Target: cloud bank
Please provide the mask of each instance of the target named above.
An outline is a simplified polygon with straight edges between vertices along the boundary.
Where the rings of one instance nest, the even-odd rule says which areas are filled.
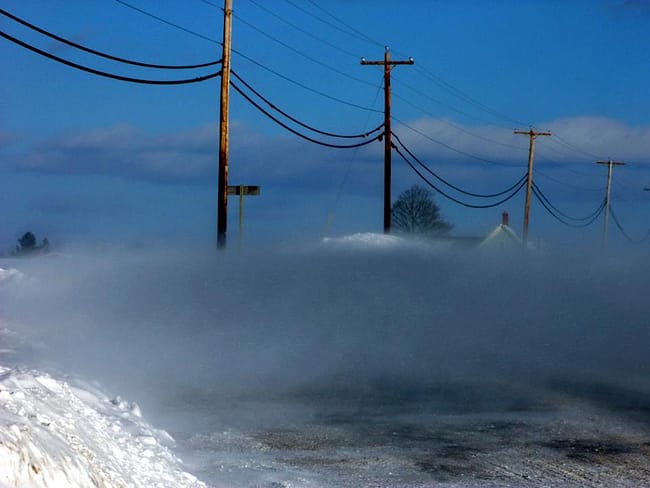
[[[218,126],[213,124],[179,132],[152,134],[127,124],[58,135],[35,143],[13,159],[15,169],[46,174],[92,174],[118,176],[155,181],[202,182],[215,178],[218,155]],[[305,181],[309,174],[317,180],[342,161],[353,159],[364,162],[381,160],[380,142],[358,150],[343,151],[318,147],[293,138],[264,135],[234,123],[231,146],[231,159],[235,173],[244,178],[262,178],[268,180]],[[514,135],[511,129],[492,126],[465,126],[442,119],[422,118],[403,125],[396,123],[394,129],[406,146],[427,163],[456,162],[476,163],[483,166],[497,163],[506,166],[520,166],[526,163],[528,142],[525,137]],[[538,128],[552,131],[554,136],[537,145],[540,157],[560,163],[572,163],[589,159],[610,158],[643,164],[647,162],[647,149],[650,145],[650,127],[633,127],[612,119],[596,116],[579,116],[538,123]],[[8,143],[11,139],[0,134],[0,142]]]

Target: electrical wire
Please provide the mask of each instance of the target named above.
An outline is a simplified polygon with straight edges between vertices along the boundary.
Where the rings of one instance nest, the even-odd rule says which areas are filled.
[[[589,221],[581,223],[572,223],[567,221],[560,216],[555,213],[549,204],[545,201],[545,197],[540,196],[539,192],[535,186],[533,186],[532,190],[534,194],[540,202],[550,215],[560,222],[569,227],[578,228],[583,228],[588,226],[592,224],[602,213],[606,205],[605,199],[601,204],[597,211],[594,215]]]
[[[582,191],[597,192],[601,192],[605,191],[605,187],[594,188],[580,187],[581,186],[571,184],[553,177],[538,169],[536,169],[535,174],[559,184],[566,186],[570,188]]]
[[[194,31],[155,15],[147,11],[134,6],[130,4],[123,0],[113,0],[116,2],[124,6],[170,26],[204,40],[220,45],[223,45],[223,43],[219,41]]]
[[[439,99],[432,96],[428,93],[413,86],[405,82],[398,77],[392,75],[392,80],[400,84],[421,96],[430,100],[439,105],[447,108],[464,117],[486,124],[491,124],[491,122],[484,118],[478,117],[456,107]],[[419,107],[415,107],[424,113],[427,113]],[[401,98],[397,93],[394,97]],[[407,100],[403,99],[404,101],[409,102]]]
[[[234,48],[231,48],[232,52],[255,65],[297,86],[320,96],[344,105],[360,109],[368,112],[383,113],[382,111],[338,98],[321,91],[317,90],[272,69],[262,63]],[[147,11],[134,6],[122,0],[113,0],[142,14],[197,37],[222,46],[224,43],[208,37],[177,24],[155,15]],[[206,0],[200,0],[205,3],[212,6],[223,10],[220,6]]]
[[[283,23],[321,43],[330,47],[350,57],[359,58],[357,54],[347,50],[338,45],[331,42],[316,35],[310,31],[299,26],[276,13],[255,0],[247,0],[251,3]]]
[[[325,131],[316,128],[303,122],[284,111],[271,102],[249,84],[233,70],[231,70],[231,74],[235,77],[247,88],[259,98],[265,102],[272,109],[281,114],[293,122],[309,130],[329,137],[349,139],[360,138],[364,138],[382,129],[384,125],[383,123],[371,130],[364,133],[349,135],[343,135]]]
[[[313,0],[306,0],[311,4],[331,18],[335,20],[348,29],[353,33],[357,34],[359,36],[363,39],[373,44],[381,46],[381,43],[371,38],[364,33],[353,27],[342,20],[318,4]]]
[[[219,5],[208,0],[199,0],[206,4],[214,7],[223,11],[223,7]]]
[[[482,111],[490,114],[498,119],[511,122],[520,126],[529,126],[530,124],[520,121],[488,106],[480,102],[445,80],[424,67],[419,65],[414,68],[435,84],[447,91],[457,98],[469,104],[473,105]]]
[[[515,183],[506,189],[500,192],[489,194],[480,194],[467,191],[460,188],[450,183],[438,175],[434,172],[411,152],[402,142],[398,136],[393,131],[392,134],[402,148],[426,171],[433,176],[439,181],[449,187],[465,195],[478,198],[493,198],[498,197],[510,192],[520,185],[526,178],[526,173]]]
[[[427,111],[422,109],[422,107],[397,94],[393,94],[394,97],[401,100],[408,105],[422,113],[430,116],[441,123],[449,126],[461,132],[478,139],[500,146],[521,151],[528,151],[525,147],[501,142],[475,133],[466,129],[465,128],[447,120],[439,118],[433,114]],[[437,100],[425,93],[407,84],[401,83],[406,87],[427,98],[443,105],[457,112],[467,116],[469,115],[451,106]]]
[[[118,75],[98,70],[72,62],[54,55],[35,47],[9,35],[0,30],[0,36],[22,47],[40,55],[68,66],[79,70],[100,76],[117,80],[134,83],[156,85],[177,85],[201,82],[219,76],[221,71],[198,77],[186,79],[172,80],[154,80],[135,78]]]
[[[356,161],[359,150],[359,147],[352,150],[352,156],[347,159],[347,164],[342,178],[338,186],[334,203],[332,209],[328,214],[327,220],[323,228],[323,237],[327,236],[327,232],[332,223],[339,205],[342,196],[343,190],[351,174],[353,165]],[[382,78],[376,89],[372,104],[373,107],[376,103],[383,85],[383,78]],[[371,113],[368,113],[364,124],[364,128],[367,127],[370,121]]]
[[[335,97],[324,92],[317,90],[291,78],[273,69],[243,53],[240,51],[233,48],[232,52],[255,65],[268,72],[305,90],[341,104],[369,112],[379,113],[383,114],[383,110],[374,109],[374,108],[361,105]]]
[[[554,138],[554,142],[564,146],[572,150],[577,153],[580,153],[590,158],[597,160],[604,159],[594,154],[584,150],[581,148],[569,142],[565,139],[558,135],[557,133],[553,132]]]
[[[275,117],[251,98],[233,82],[231,81],[231,86],[243,97],[263,114],[286,130],[303,139],[316,144],[327,147],[341,149],[346,149],[355,148],[367,145],[378,140],[383,136],[383,132],[380,134],[370,139],[360,143],[346,145],[334,144],[318,140],[297,131]]]
[[[233,13],[233,17],[237,19],[237,20],[260,34],[309,61],[351,80],[374,88],[374,84],[365,80],[352,75],[346,72],[319,60],[305,53],[285,42],[264,31],[264,30],[247,21],[241,17]]]
[[[433,138],[430,136],[406,123],[397,118],[393,117],[394,120],[419,135],[427,139],[452,151],[470,158],[476,160],[489,164],[494,165],[513,168],[518,167],[525,167],[525,165],[510,164],[491,160],[477,156],[454,147],[448,144]]]
[[[393,145],[393,148],[397,153],[407,164],[426,184],[446,198],[456,203],[468,208],[481,209],[492,208],[500,205],[511,199],[524,187],[526,182],[522,181],[521,183],[511,194],[499,201],[491,204],[480,205],[474,204],[469,204],[451,196],[443,191],[435,185],[428,179],[413,165],[409,159],[405,157],[397,146]]]
[[[383,44],[378,42],[371,39],[363,33],[357,34],[352,30],[349,29],[347,30],[321,17],[316,15],[303,7],[292,0],[285,0],[285,2],[291,5],[298,10],[302,11],[302,12],[328,26],[333,28],[347,35],[362,41],[367,42],[373,45],[378,46],[383,48],[385,46]],[[319,7],[321,10],[323,9]]]
[[[632,244],[640,244],[647,240],[650,235],[650,230],[647,231],[646,235],[642,238],[638,240],[632,239],[629,235],[623,228],[615,214],[612,207],[610,202],[609,212],[616,226],[624,237]]]
[[[132,60],[112,55],[92,49],[62,37],[52,33],[46,30],[28,22],[0,8],[0,14],[13,20],[33,30],[58,41],[85,52],[108,59],[119,62],[131,65],[150,68],[175,70],[182,69],[191,69],[209,67],[220,63],[222,60],[213,61],[205,63],[189,65],[167,65],[147,63]]]
[[[532,184],[533,189],[536,190],[540,198],[546,202],[553,210],[565,218],[570,220],[577,221],[584,221],[591,220],[593,217],[601,212],[601,208],[605,203],[601,203],[597,209],[593,212],[587,216],[583,217],[574,217],[567,214],[563,212],[551,203],[549,199],[546,197],[537,184],[534,181]]]

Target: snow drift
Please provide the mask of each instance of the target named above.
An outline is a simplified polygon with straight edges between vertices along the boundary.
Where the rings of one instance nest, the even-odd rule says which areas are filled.
[[[73,386],[41,372],[10,369],[0,366],[0,487],[51,487],[86,488],[91,486],[102,487],[201,487],[205,485],[183,470],[179,460],[168,450],[174,441],[166,432],[154,429],[142,420],[137,405],[117,398],[111,400],[96,389],[86,385]]]

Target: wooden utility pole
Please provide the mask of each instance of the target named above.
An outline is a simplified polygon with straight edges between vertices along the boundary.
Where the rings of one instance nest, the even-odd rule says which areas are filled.
[[[232,28],[232,0],[224,0],[224,14],[221,83],[220,104],[220,126],[218,183],[217,210],[217,248],[225,248],[226,242],[227,220],[228,163],[229,125],[229,98]]]
[[[398,65],[410,65],[414,64],[413,58],[403,61],[394,61],[390,59],[390,52],[387,46],[385,50],[384,60],[380,61],[368,61],[364,58],[361,58],[361,65],[380,65],[384,67],[384,153],[384,233],[390,233],[391,221],[391,170],[392,166],[391,162],[392,152],[391,112],[390,74],[393,66]]]
[[[551,136],[551,132],[540,132],[530,129],[529,131],[515,130],[513,134],[522,135],[529,135],[529,142],[528,166],[527,175],[527,185],[524,214],[524,220],[522,238],[523,246],[527,245],[529,218],[532,189],[533,177],[534,152],[535,148],[535,140],[537,136]]]
[[[597,161],[597,164],[603,164],[608,166],[607,182],[605,199],[604,220],[602,243],[602,247],[607,248],[608,224],[610,209],[611,187],[612,174],[614,166],[621,166],[625,164],[622,162],[615,162],[611,160],[605,161]]]

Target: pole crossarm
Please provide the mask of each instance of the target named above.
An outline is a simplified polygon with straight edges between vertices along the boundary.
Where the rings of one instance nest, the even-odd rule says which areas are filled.
[[[538,136],[550,136],[553,134],[549,131],[536,131],[531,129],[527,131],[521,130],[514,130],[514,134],[521,135],[527,135],[534,138]]]
[[[384,60],[369,61],[362,57],[361,60],[361,65],[384,66],[384,233],[389,234],[391,225],[391,189],[392,151],[391,104],[390,77],[392,67],[399,65],[413,65],[415,60],[411,57],[406,60],[391,60],[389,48],[385,47]]]

